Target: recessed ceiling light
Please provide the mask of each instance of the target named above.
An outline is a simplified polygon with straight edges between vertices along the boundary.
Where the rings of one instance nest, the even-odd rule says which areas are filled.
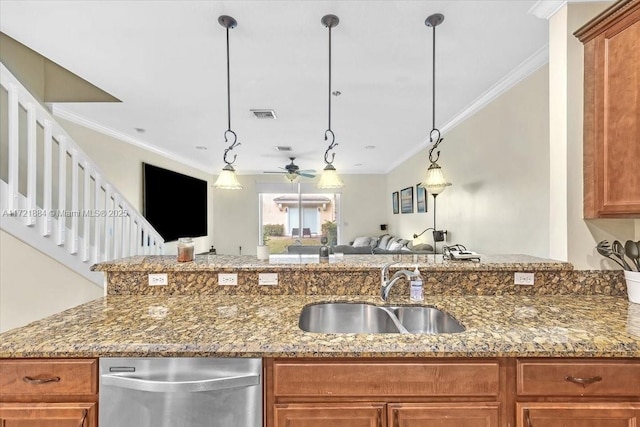
[[[358,163],[354,164],[354,166],[358,167],[364,165],[361,163]]]
[[[275,146],[276,150],[280,152],[288,152],[292,151],[292,147],[290,146]]]
[[[146,129],[142,128],[134,128],[134,130],[138,133],[142,134],[146,132]]]
[[[333,90],[332,95],[337,97],[341,95],[341,92],[339,91],[334,91]]]
[[[374,149],[377,147],[373,145],[368,145],[364,147],[365,149],[370,150]]]
[[[206,150],[209,149],[205,146],[196,146],[195,148],[198,150]]]

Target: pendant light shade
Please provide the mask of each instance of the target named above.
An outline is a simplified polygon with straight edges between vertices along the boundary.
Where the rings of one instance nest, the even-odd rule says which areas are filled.
[[[329,161],[329,152],[338,145],[335,141],[335,135],[331,129],[331,99],[332,95],[331,84],[331,61],[332,57],[331,52],[331,30],[338,25],[339,21],[338,17],[334,15],[326,15],[321,19],[322,25],[328,28],[329,50],[329,62],[328,107],[328,127],[325,133],[325,141],[331,140],[324,156],[324,161],[326,165],[322,172],[320,179],[317,186],[322,189],[331,189],[342,188],[344,184],[338,175],[336,169],[332,164],[335,157],[335,153],[331,153],[331,158]]]
[[[231,164],[227,164],[223,169],[214,184],[215,189],[216,188],[228,190],[233,190],[244,189],[240,183],[237,178],[235,170]]]
[[[441,167],[434,161],[429,167],[426,173],[425,179],[421,185],[431,194],[435,196],[439,194],[445,190],[447,186],[449,186],[452,184],[447,182],[442,171]]]
[[[333,189],[342,188],[344,185],[335,168],[332,164],[328,164],[324,169],[319,180],[318,187],[324,189]]]
[[[232,17],[223,15],[218,18],[218,23],[226,29],[226,42],[227,76],[227,98],[228,120],[228,127],[224,134],[225,143],[228,143],[231,138],[231,144],[224,152],[223,160],[226,164],[214,184],[215,188],[231,190],[237,190],[243,188],[237,178],[235,169],[232,165],[236,159],[236,155],[234,155],[233,160],[229,161],[227,158],[228,153],[240,144],[237,140],[237,135],[231,128],[230,92],[230,70],[229,39],[229,30],[237,27],[237,21]]]

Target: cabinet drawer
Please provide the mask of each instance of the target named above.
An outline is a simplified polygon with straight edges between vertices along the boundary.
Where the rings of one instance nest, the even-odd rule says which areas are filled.
[[[97,393],[97,361],[93,359],[75,359],[71,360],[61,359],[35,359],[31,360],[0,360],[0,399],[6,396],[33,395],[93,395]]]
[[[275,361],[274,366],[274,391],[276,396],[334,397],[345,396],[373,397],[428,396],[497,396],[499,392],[499,365],[497,361],[445,363],[440,362],[315,362]]]
[[[517,395],[530,396],[640,396],[640,361],[593,361],[581,359],[563,361],[535,361],[517,360]]]

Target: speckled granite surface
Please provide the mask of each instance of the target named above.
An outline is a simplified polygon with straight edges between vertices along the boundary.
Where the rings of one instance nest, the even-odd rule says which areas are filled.
[[[460,334],[425,335],[413,334],[321,334],[304,332],[297,327],[298,316],[304,304],[329,300],[366,301],[379,304],[378,297],[352,297],[286,295],[278,296],[232,295],[193,295],[188,296],[111,296],[99,299],[0,335],[0,357],[61,357],[140,356],[341,357],[416,356],[420,357],[467,356],[487,357],[498,356],[587,357],[640,357],[640,305],[629,303],[625,298],[597,296],[428,296],[424,305],[434,305],[454,315],[468,328]],[[390,304],[407,303],[405,298],[392,298]]]
[[[136,256],[98,264],[91,267],[95,271],[129,271],[154,272],[170,270],[186,272],[193,271],[217,271],[230,270],[237,271],[246,270],[257,271],[261,269],[273,271],[290,269],[312,271],[363,271],[380,268],[389,262],[397,262],[396,267],[403,268],[412,267],[416,264],[421,268],[430,271],[511,271],[545,271],[573,270],[571,263],[539,258],[527,255],[483,255],[481,262],[463,261],[443,261],[442,255],[346,255],[339,259],[332,257],[329,263],[320,263],[317,256],[293,255],[272,257],[270,262],[257,260],[255,256],[209,255],[197,255],[194,262],[178,263],[173,255],[163,256]]]
[[[625,280],[621,271],[573,271],[571,264],[519,255],[484,257],[482,263],[463,261],[443,261],[440,255],[416,255],[417,262],[413,263],[414,255],[393,256],[389,255],[354,255],[326,264],[271,264],[251,256],[198,256],[195,262],[177,263],[174,256],[134,257],[96,265],[93,269],[107,273],[107,295],[178,295],[201,294],[312,295],[377,295],[379,291],[381,267],[389,262],[398,262],[391,267],[391,273],[402,268],[412,268],[418,264],[425,283],[425,295],[596,295],[626,296]],[[513,286],[514,272],[535,272],[535,286]],[[168,276],[168,286],[148,286],[148,273],[166,272]],[[267,272],[278,273],[278,286],[258,286],[258,274]],[[218,274],[220,273],[237,273],[238,286],[218,286]],[[400,285],[394,291],[406,295],[409,287]]]

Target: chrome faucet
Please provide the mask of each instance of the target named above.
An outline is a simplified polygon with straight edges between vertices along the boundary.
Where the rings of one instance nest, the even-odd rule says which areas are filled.
[[[383,301],[387,301],[392,287],[394,286],[397,281],[404,277],[409,282],[414,273],[411,271],[404,269],[398,271],[389,279],[389,267],[397,262],[392,262],[384,265],[381,271],[381,291],[380,296]]]

